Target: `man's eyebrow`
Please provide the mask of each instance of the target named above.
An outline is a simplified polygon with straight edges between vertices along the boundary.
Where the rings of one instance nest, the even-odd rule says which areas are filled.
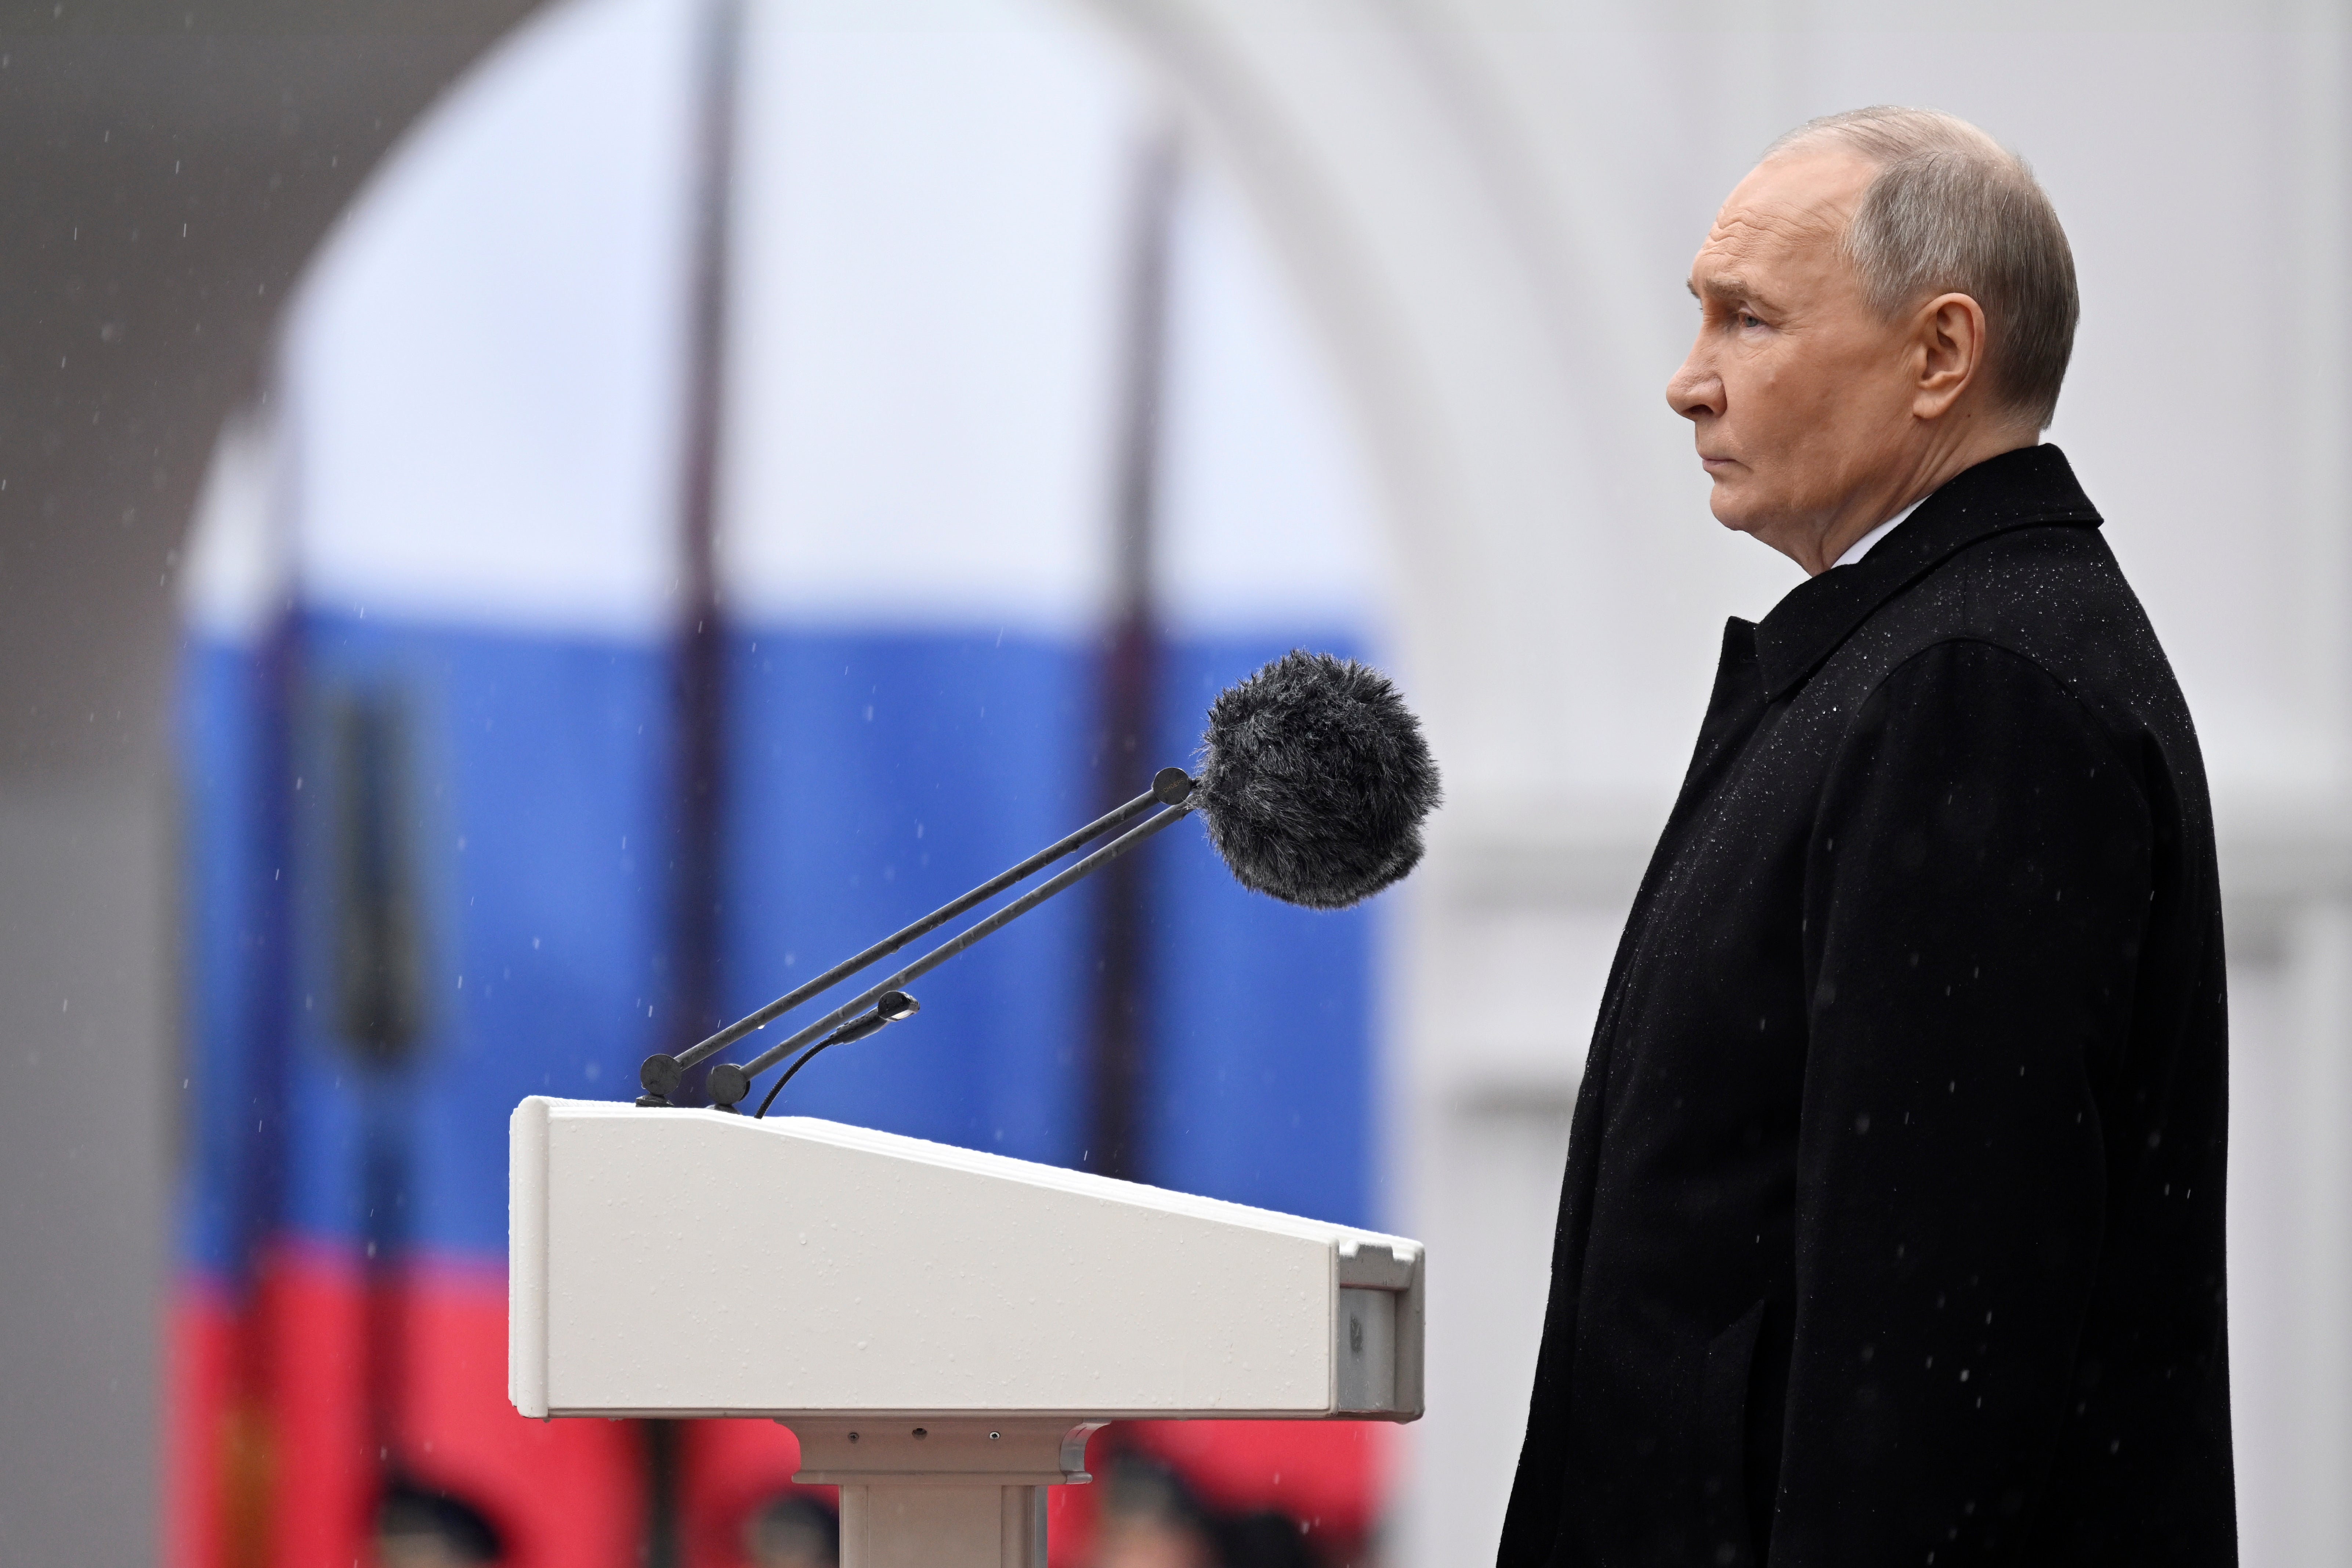
[[[1686,285],[1694,298],[1711,299],[1722,303],[1736,304],[1743,302],[1763,305],[1769,305],[1748,279],[1736,275],[1723,275],[1709,278],[1702,284],[1694,280]]]

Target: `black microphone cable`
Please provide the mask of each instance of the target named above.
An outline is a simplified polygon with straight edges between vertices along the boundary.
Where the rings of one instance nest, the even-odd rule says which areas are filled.
[[[878,998],[871,1012],[838,1028],[806,1049],[771,1088],[754,1114],[754,1120],[763,1119],[787,1083],[817,1055],[833,1045],[854,1042],[869,1037],[892,1023],[908,1017],[920,1010],[920,1003],[908,993],[894,990]]]

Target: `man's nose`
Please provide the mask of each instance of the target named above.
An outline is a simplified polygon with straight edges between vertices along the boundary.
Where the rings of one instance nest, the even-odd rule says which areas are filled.
[[[1675,413],[1694,420],[1708,416],[1720,416],[1724,411],[1724,391],[1721,378],[1711,366],[1703,363],[1696,349],[1671,378],[1666,387],[1666,398]]]

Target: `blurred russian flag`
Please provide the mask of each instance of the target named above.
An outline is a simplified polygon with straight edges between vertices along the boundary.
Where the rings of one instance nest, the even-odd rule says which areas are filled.
[[[174,1555],[183,1563],[776,1563],[826,1560],[822,1496],[797,1493],[792,1437],[771,1423],[525,1423],[503,1398],[504,1118],[525,1093],[626,1097],[641,1055],[686,1044],[1190,761],[1213,692],[1293,645],[1376,654],[1380,598],[1370,489],[1323,367],[1244,208],[1168,122],[1146,70],[1052,0],[982,0],[903,15],[785,1],[572,0],[530,24],[418,127],[341,226],[295,298],[268,398],[224,438],[192,550],[181,709],[192,1104],[175,1337]],[[1349,1222],[1373,1219],[1377,913],[1309,914],[1243,893],[1189,830],[977,949],[923,986],[923,1015],[794,1080],[786,1109]],[[1276,1514],[1297,1550],[1343,1562],[1377,1521],[1379,1433],[1352,1427],[1210,1426],[1107,1433],[1094,1461],[1161,1477],[1211,1551]],[[1055,1562],[1113,1561],[1090,1487],[1057,1493]],[[759,1355],[761,1346],[679,1344],[678,1355]]]

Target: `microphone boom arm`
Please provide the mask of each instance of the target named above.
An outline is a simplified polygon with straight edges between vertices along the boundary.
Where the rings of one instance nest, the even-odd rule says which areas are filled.
[[[781,1016],[1030,876],[1094,837],[1133,820],[1155,804],[1173,806],[1188,799],[1194,783],[1181,768],[1160,769],[1149,790],[943,906],[674,1057],[661,1052],[646,1058],[640,1066],[641,1106],[668,1106],[686,1071]],[[802,1043],[856,1007],[854,1004],[759,1059],[769,1066],[793,1044]],[[887,984],[868,991],[860,1001],[869,1001],[891,987]],[[730,1106],[741,1094],[719,1101]]]
[[[915,962],[745,1064],[723,1063],[713,1068],[706,1081],[715,1107],[730,1109],[748,1093],[751,1079],[769,1069],[795,1050],[888,993],[902,988],[1192,813],[1194,807],[1181,795],[1177,802],[944,943]],[[1191,780],[1178,770],[1168,769],[1160,777],[1176,772],[1189,795]]]

